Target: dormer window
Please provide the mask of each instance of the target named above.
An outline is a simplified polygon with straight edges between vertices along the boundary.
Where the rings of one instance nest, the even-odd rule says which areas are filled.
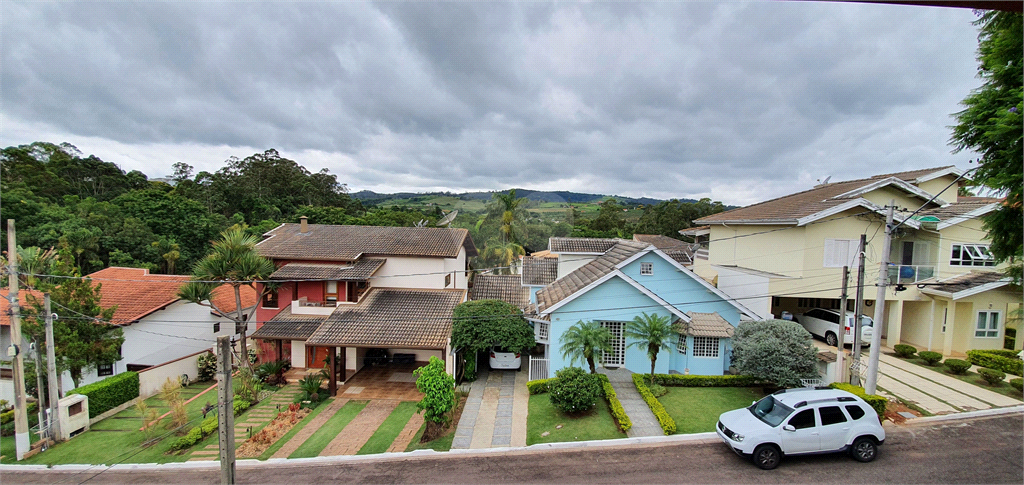
[[[640,265],[640,275],[653,275],[653,263],[647,262],[642,262]]]

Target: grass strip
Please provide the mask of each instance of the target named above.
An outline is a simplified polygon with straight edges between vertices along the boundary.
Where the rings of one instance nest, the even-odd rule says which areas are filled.
[[[435,451],[443,452],[450,451],[453,441],[455,435],[454,431],[448,433],[434,440],[422,444],[420,441],[426,429],[427,423],[425,421],[405,451],[412,451],[422,449],[431,449]]]
[[[331,442],[366,405],[369,401],[349,401],[304,443],[289,456],[289,458],[305,458],[318,456],[321,451]]]
[[[762,389],[750,387],[666,387],[668,393],[658,398],[668,413],[676,421],[678,434],[687,434],[714,431],[719,416],[724,412],[744,407],[763,397]]]
[[[373,454],[386,452],[404,428],[417,409],[415,402],[402,402],[396,407],[364,445],[357,454]]]

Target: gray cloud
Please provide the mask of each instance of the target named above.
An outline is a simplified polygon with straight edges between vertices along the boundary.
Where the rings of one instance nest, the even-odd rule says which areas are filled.
[[[661,197],[711,197],[740,205],[804,188],[821,176],[858,177],[886,171],[966,162],[971,154],[950,155],[945,143],[957,102],[979,83],[974,79],[976,35],[969,10],[878,5],[795,2],[736,3],[377,3],[44,3],[3,1],[0,61],[4,129],[0,136],[4,146],[40,140],[73,142],[85,151],[157,177],[182,158],[202,169],[217,169],[227,153],[242,156],[273,146],[313,170],[326,167],[357,190],[493,189],[520,186]]]

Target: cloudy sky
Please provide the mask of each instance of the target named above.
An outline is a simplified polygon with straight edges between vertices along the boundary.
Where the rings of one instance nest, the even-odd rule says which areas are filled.
[[[588,3],[404,2],[50,3],[3,0],[0,36],[0,147],[42,141],[74,143],[81,151],[155,177],[167,175],[173,162],[184,161],[201,170],[216,170],[230,156],[244,157],[273,147],[313,171],[326,167],[353,190],[396,191],[487,190],[519,187],[667,198],[710,197],[731,204],[746,204],[808,188],[827,175],[837,180],[908,169],[954,164],[967,169],[972,153],[951,154],[947,142],[959,100],[980,84],[976,74],[974,13],[967,9],[805,2],[714,2]]]

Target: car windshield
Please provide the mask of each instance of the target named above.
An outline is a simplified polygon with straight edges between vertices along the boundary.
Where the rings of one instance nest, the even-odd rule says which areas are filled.
[[[792,413],[793,409],[779,402],[772,396],[768,396],[751,405],[748,409],[753,415],[770,426],[775,427],[779,425],[788,415]]]

